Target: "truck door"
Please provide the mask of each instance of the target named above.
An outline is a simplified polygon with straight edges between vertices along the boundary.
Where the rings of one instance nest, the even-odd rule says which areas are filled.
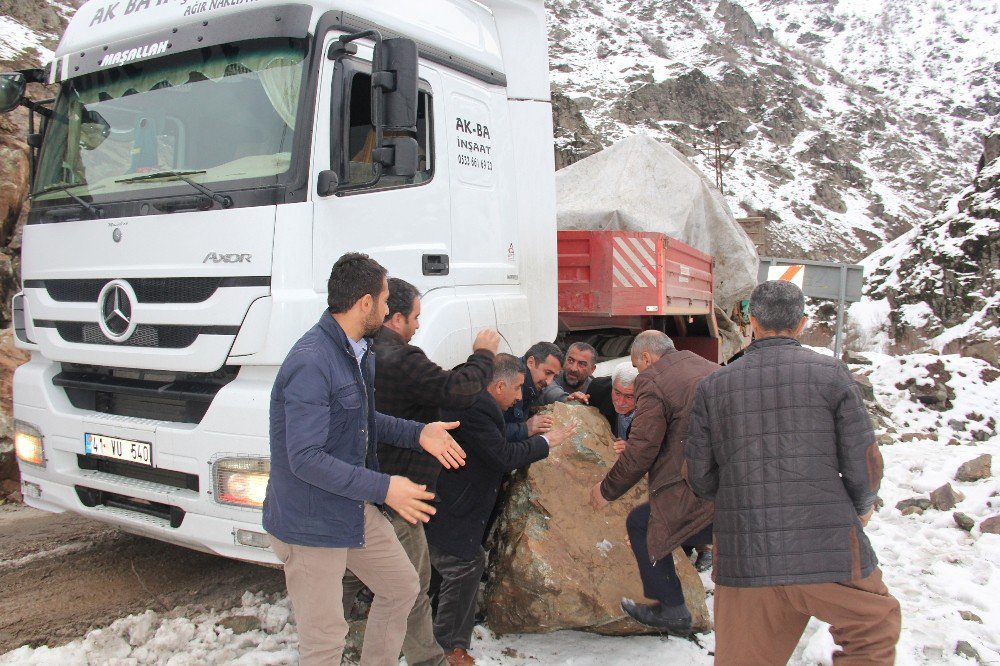
[[[314,148],[314,186],[319,172],[328,168],[338,171],[341,190],[327,197],[314,196],[313,277],[315,292],[325,293],[332,263],[343,253],[356,250],[371,255],[388,269],[390,276],[399,277],[417,286],[424,297],[418,343],[439,362],[450,361],[449,348],[462,349],[465,355],[454,355],[458,362],[466,356],[470,332],[468,306],[455,298],[452,259],[451,201],[447,162],[438,141],[446,135],[441,100],[435,96],[442,88],[439,72],[421,62],[420,69],[417,138],[420,157],[417,175],[409,177],[383,175],[374,186],[355,188],[372,180],[371,151],[375,140],[372,127],[370,81],[372,49],[369,42],[357,41],[358,53],[324,61],[321,71]],[[324,50],[340,35],[332,32],[327,38]]]

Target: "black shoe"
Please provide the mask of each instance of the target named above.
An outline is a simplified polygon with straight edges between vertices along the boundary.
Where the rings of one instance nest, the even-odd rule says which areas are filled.
[[[710,570],[713,564],[713,554],[711,550],[704,550],[706,551],[699,552],[696,560],[694,563],[696,570],[700,572],[704,572]]]
[[[638,604],[629,598],[622,598],[620,607],[631,617],[639,623],[656,628],[674,636],[689,637],[692,633],[691,627],[692,621],[690,613],[684,605],[671,607],[660,605],[654,605]]]

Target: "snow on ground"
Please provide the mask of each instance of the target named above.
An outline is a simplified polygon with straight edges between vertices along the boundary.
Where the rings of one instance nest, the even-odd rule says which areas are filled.
[[[852,370],[868,376],[895,432],[895,444],[884,446],[885,474],[880,494],[885,503],[866,529],[879,556],[886,583],[903,607],[903,631],[896,658],[899,665],[976,663],[955,653],[957,641],[966,641],[979,653],[982,663],[1000,663],[1000,536],[980,533],[978,526],[969,533],[957,528],[951,511],[929,510],[921,515],[903,516],[894,506],[901,500],[922,496],[948,482],[966,497],[953,510],[969,515],[978,525],[983,519],[1000,514],[1000,435],[976,442],[977,430],[997,431],[988,421],[1000,414],[1000,381],[989,365],[975,359],[921,353],[896,357],[869,352],[873,365],[852,365]],[[182,607],[164,615],[151,611],[121,619],[59,648],[20,648],[0,657],[0,664],[37,664],[67,666],[80,664],[192,666],[196,664],[232,664],[255,666],[295,663],[298,643],[288,599],[246,593],[239,608],[223,611],[194,611]],[[483,666],[525,664],[564,664],[573,666],[659,663],[710,664],[715,635],[699,636],[700,644],[679,639],[644,636],[620,638],[565,631],[550,634],[494,636],[481,625],[476,631],[471,652]],[[832,664],[833,641],[824,623],[812,621],[790,662],[795,665]],[[905,386],[909,380],[926,386],[934,370],[950,374],[947,385],[954,394],[950,408],[940,413],[913,401]],[[994,477],[973,483],[956,482],[953,477],[959,465],[986,452],[994,456]],[[238,635],[218,624],[231,615],[253,615],[262,628]],[[982,621],[964,620],[959,612],[970,612]]]

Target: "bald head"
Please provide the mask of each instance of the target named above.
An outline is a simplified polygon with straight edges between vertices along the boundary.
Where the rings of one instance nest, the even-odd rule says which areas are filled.
[[[637,335],[632,344],[630,353],[633,366],[641,372],[654,363],[667,353],[675,349],[674,343],[665,333],[653,330],[648,330]]]

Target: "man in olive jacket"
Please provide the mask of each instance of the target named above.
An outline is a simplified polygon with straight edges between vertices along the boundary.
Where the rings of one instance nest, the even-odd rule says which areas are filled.
[[[699,381],[720,367],[689,351],[676,350],[669,337],[658,331],[645,331],[637,336],[631,348],[632,363],[640,371],[635,381],[636,411],[623,452],[604,480],[591,490],[591,504],[596,510],[623,495],[648,473],[649,502],[636,507],[628,516],[626,526],[642,580],[645,596],[658,602],[651,605],[637,603],[630,599],[622,599],[622,609],[639,622],[678,635],[689,635],[692,622],[673,563],[672,553],[675,548],[705,544],[711,542],[713,503],[697,498],[687,484],[683,476],[684,446],[691,404]]]
[[[792,654],[811,615],[827,622],[841,651],[834,655],[835,664],[893,664],[900,627],[900,608],[883,583],[875,554],[863,530],[870,517],[882,475],[882,459],[860,394],[844,363],[802,347],[796,340],[805,324],[803,292],[790,282],[770,281],[757,286],[750,298],[751,323],[756,339],[743,357],[702,382],[695,398],[686,453],[690,483],[700,496],[715,501],[715,587],[716,664],[763,665],[785,663]]]

